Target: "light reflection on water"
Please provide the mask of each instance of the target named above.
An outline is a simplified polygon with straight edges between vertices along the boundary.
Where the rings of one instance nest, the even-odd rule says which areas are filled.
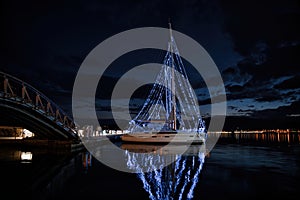
[[[88,151],[79,152],[75,154],[43,151],[43,149],[25,149],[0,147],[0,193],[13,199],[28,197],[30,199],[61,200],[70,199],[103,199],[105,195],[113,199],[208,199],[257,199],[266,195],[273,199],[298,199],[300,192],[298,184],[300,177],[300,155],[299,134],[281,135],[277,138],[275,133],[264,137],[264,139],[256,140],[256,134],[243,135],[233,139],[230,135],[222,138],[209,154],[205,154],[202,148],[198,149],[194,146],[183,155],[179,155],[175,148],[163,149],[159,146],[144,146],[119,144],[120,148],[125,149],[126,167],[135,170],[138,174],[133,174],[116,171],[102,164]],[[174,161],[169,166],[163,167],[166,158]],[[149,156],[141,156],[140,151],[147,152],[154,152]],[[106,149],[100,146],[97,153],[102,154]],[[161,168],[150,168],[161,162]],[[134,159],[143,159],[142,165]],[[148,172],[138,171],[149,167]]]
[[[20,163],[31,163],[33,154],[32,153],[31,151],[27,151],[16,149],[8,153],[6,150],[7,149],[1,149],[0,154],[0,162],[7,161],[20,161]]]
[[[21,156],[20,156],[22,163],[31,163],[32,159],[32,152],[21,152]]]
[[[180,154],[175,150],[183,148],[176,145],[172,146],[168,146],[168,149],[164,148],[167,146],[152,145],[144,144],[145,145],[137,144],[124,144],[120,147],[126,150],[125,152],[127,159],[127,167],[137,173],[137,177],[142,181],[143,187],[148,194],[151,200],[166,199],[164,200],[173,199],[192,199],[193,197],[194,189],[199,180],[199,175],[205,160],[205,145],[191,145],[184,154]],[[166,166],[166,163],[170,163],[170,159],[172,163]],[[143,153],[148,149],[148,154]]]
[[[245,143],[243,142],[250,143],[258,143],[263,144],[261,143],[270,144],[300,144],[300,134],[297,132],[281,132],[271,131],[269,132],[262,132],[256,133],[258,132],[248,133],[241,132],[223,133],[221,134],[219,140],[225,140],[227,143],[230,138],[232,142],[233,141],[240,143]]]
[[[14,146],[0,146],[0,175],[1,179],[0,184],[0,193],[4,196],[10,199],[26,198],[27,199],[49,199],[53,196],[60,193],[63,188],[61,186],[65,184],[68,179],[76,173],[76,165],[78,165],[78,157],[67,152],[61,152],[49,151],[39,148],[26,148]]]

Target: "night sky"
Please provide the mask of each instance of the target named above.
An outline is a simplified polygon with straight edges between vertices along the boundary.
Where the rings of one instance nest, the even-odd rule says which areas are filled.
[[[111,0],[53,1],[1,1],[1,52],[0,57],[1,61],[0,70],[4,72],[17,77],[32,85],[53,100],[71,115],[71,105],[73,84],[78,70],[81,64],[90,51],[105,39],[118,33],[133,28],[153,26],[168,28],[168,19],[171,18],[173,28],[191,37],[204,47],[216,64],[220,71],[225,84],[228,110],[225,128],[294,128],[299,127],[300,111],[300,35],[299,31],[300,17],[299,1],[255,1],[251,0],[241,1],[212,1],[204,0],[174,1],[150,0],[146,1],[132,0],[115,1]],[[210,101],[208,96],[197,94],[203,97],[199,101],[204,109],[202,115],[209,116],[209,111],[205,110]],[[120,75],[117,64],[112,73],[107,75],[106,80],[113,80]],[[194,89],[198,92],[206,90],[201,85]],[[107,105],[101,105],[101,98],[99,109],[105,110]],[[128,59],[124,63],[129,63]]]

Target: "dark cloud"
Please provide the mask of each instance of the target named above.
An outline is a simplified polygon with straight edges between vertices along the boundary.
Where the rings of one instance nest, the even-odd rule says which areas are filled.
[[[235,66],[233,67],[229,67],[226,69],[222,71],[222,76],[225,83],[228,87],[231,87],[235,85],[238,86],[242,86],[246,84],[252,77],[247,71],[239,68],[240,67]]]
[[[121,1],[106,0],[102,1],[70,1],[1,1],[1,13],[2,33],[0,51],[0,58],[2,62],[0,70],[15,76],[34,86],[66,109],[71,110],[71,93],[76,74],[83,60],[94,47],[107,38],[119,32],[138,27],[151,26],[167,27],[168,18],[172,18],[173,28],[190,36],[200,43],[212,57],[221,72],[227,92],[226,96],[229,101],[249,102],[249,105],[231,105],[227,108],[239,114],[246,113],[256,116],[271,116],[282,112],[293,116],[292,109],[299,109],[296,105],[300,98],[299,72],[300,33],[298,29],[300,22],[299,1],[278,1],[274,2],[266,1],[199,1],[195,0],[187,1],[139,1],[135,0]],[[150,61],[161,61],[161,57],[147,56],[136,52],[116,61],[102,78],[99,87],[102,91],[97,91],[97,98],[108,99],[115,84],[120,76],[132,67]],[[211,103],[203,80],[191,69],[187,71],[191,78],[192,86],[198,91],[199,105],[207,105]],[[150,88],[145,88],[136,92],[134,98],[142,98],[142,92]],[[98,101],[97,109],[107,110],[107,106]],[[269,109],[268,104],[279,109]],[[252,101],[243,101],[250,98]]]
[[[244,86],[238,85],[231,85],[227,87],[227,88],[230,93],[242,92],[244,88],[242,87]]]
[[[279,89],[295,89],[300,88],[300,74],[298,75],[297,75],[289,79],[285,80],[282,82],[274,86],[274,88]]]
[[[235,49],[243,55],[246,56],[250,55],[257,43],[262,41],[272,48],[278,45],[284,41],[299,41],[300,34],[297,26],[300,21],[299,2],[295,0],[293,1],[286,1],[282,0],[278,1],[260,1],[256,0],[252,1],[228,1],[222,0],[220,4],[224,15],[224,29],[228,31],[234,42]]]
[[[235,106],[228,106],[228,108],[233,110],[238,108]]]
[[[254,99],[258,102],[277,102],[278,106],[280,106],[280,102],[284,103],[298,101],[299,99],[299,93],[290,91],[292,89],[298,92],[299,88],[299,77],[300,73],[299,69],[300,63],[298,58],[297,60],[300,45],[278,47],[268,50],[263,59],[259,62],[250,55],[241,61],[237,63],[237,66],[228,68],[222,72],[226,85],[227,96],[229,100],[237,99],[250,98]]]
[[[280,100],[282,100],[282,97],[281,96],[277,94],[278,95],[274,94],[270,94],[270,92],[268,95],[268,93],[260,97],[254,99],[259,102],[270,102]]]
[[[243,60],[238,63],[237,62],[237,66],[241,72],[241,73],[245,73],[249,74],[254,77],[254,81],[263,81],[267,80],[271,78],[276,78],[289,75],[294,75],[299,73],[299,69],[300,61],[298,58],[298,52],[300,52],[300,44],[298,45],[278,48],[274,48],[268,52],[265,56],[265,61],[258,64],[256,60],[254,60],[251,56],[247,57]],[[252,79],[249,83],[253,83]]]
[[[298,116],[299,113],[300,115],[300,101],[296,101],[287,106],[281,106],[275,109],[268,109],[260,111],[254,111],[252,115],[252,117],[261,118],[268,118],[273,119],[278,118],[284,120],[282,121],[286,121],[285,119],[290,116],[294,116],[292,115]]]

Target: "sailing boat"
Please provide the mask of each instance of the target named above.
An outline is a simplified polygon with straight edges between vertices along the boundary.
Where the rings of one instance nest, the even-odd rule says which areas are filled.
[[[168,49],[161,69],[156,78],[156,80],[142,108],[133,120],[129,121],[129,127],[125,134],[120,137],[123,142],[146,143],[194,143],[201,144],[205,142],[207,135],[205,124],[201,117],[196,96],[190,84],[174,38],[172,32],[171,23],[169,23],[170,40],[168,43]]]

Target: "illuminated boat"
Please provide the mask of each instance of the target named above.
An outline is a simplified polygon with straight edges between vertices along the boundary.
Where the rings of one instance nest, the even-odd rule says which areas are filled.
[[[201,117],[199,107],[196,96],[191,86],[173,36],[172,33],[171,25],[169,22],[170,40],[168,43],[168,49],[161,69],[156,78],[156,80],[142,108],[133,120],[129,121],[129,127],[121,137],[122,142],[145,143],[194,143],[200,144],[205,143],[207,135],[205,124]]]

